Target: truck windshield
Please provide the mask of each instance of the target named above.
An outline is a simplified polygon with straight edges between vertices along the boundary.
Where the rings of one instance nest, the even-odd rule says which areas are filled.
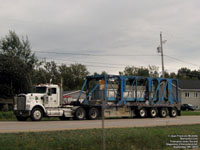
[[[34,92],[35,93],[46,93],[47,87],[35,87]]]

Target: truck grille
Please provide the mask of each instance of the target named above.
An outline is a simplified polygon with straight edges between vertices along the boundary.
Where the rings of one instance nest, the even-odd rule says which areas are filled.
[[[18,96],[17,99],[17,110],[25,110],[26,106],[26,97],[24,96]]]

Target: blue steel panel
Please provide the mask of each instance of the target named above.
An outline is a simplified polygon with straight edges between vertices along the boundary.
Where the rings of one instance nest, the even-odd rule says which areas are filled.
[[[116,101],[116,98],[114,97],[107,97],[107,100],[110,101]]]
[[[172,80],[168,80],[170,79],[166,80],[168,81],[168,91],[169,95],[168,93],[168,98],[170,102],[170,104],[173,104],[174,103],[172,94],[173,92],[172,84]]]
[[[84,104],[88,104],[88,99],[91,94],[99,87],[99,84],[96,84],[96,85],[87,96],[84,100],[83,102]]]
[[[135,98],[133,97],[128,97],[127,96],[126,101],[135,101]]]
[[[125,77],[124,76],[120,76],[119,81],[120,79],[120,88],[121,100],[119,100],[117,104],[124,104],[122,103],[126,104],[126,101],[124,101],[124,81]]]
[[[87,79],[86,79],[83,85],[81,90],[77,99],[78,102],[84,89],[87,82]]]
[[[166,93],[168,97],[167,103],[168,101],[170,104],[174,104],[176,102],[180,102],[180,100],[178,96],[178,88],[177,90],[178,85],[178,81],[174,79],[156,78],[146,77],[128,76],[108,75],[98,75],[96,76],[89,76],[87,77],[88,81],[88,83],[91,79],[102,80],[102,78],[105,82],[104,95],[104,100],[107,101],[114,101],[118,100],[118,103],[116,104],[126,104],[127,101],[141,101],[145,102],[147,100],[151,101],[151,104],[155,104],[154,103],[158,104],[163,103],[165,94],[165,92],[169,91]],[[117,99],[114,97],[108,97],[107,92],[108,88],[107,86],[109,77],[110,78],[118,78],[119,80],[120,91],[121,99]],[[133,81],[131,84],[129,92],[135,85],[136,88],[131,92],[135,92],[135,96],[131,97],[127,95],[127,97],[124,97],[124,92],[126,92],[127,91],[126,86],[128,79],[132,79]],[[138,92],[138,82],[140,79],[144,80],[145,84],[145,86],[143,83],[143,88],[145,88],[145,91],[142,91],[142,97],[137,97],[138,95],[137,90]],[[84,102],[88,101],[88,97],[98,88],[97,84],[94,89],[87,95],[87,97],[84,101]],[[174,93],[175,96],[173,96],[173,91],[172,81],[175,81],[176,83],[175,88],[176,86],[176,93]],[[161,90],[161,83],[162,81],[166,81],[166,85],[163,87],[162,88],[163,92],[160,96]],[[87,80],[86,80],[83,86],[79,95],[78,100],[79,100],[81,94],[84,88],[87,81]],[[155,90],[153,92],[153,84],[155,84],[156,82],[157,86]],[[112,82],[111,85],[111,87],[115,93],[116,95],[116,92],[112,86]]]
[[[166,79],[166,84],[165,84],[163,92],[160,98],[161,101],[165,100],[164,99],[165,93],[168,85],[168,81]],[[163,81],[165,81],[164,79]]]

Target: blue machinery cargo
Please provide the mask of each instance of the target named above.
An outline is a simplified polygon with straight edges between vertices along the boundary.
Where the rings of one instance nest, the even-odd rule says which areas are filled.
[[[88,115],[90,119],[95,119],[101,115],[101,107],[103,100],[105,104],[105,116],[110,117],[114,117],[119,116],[124,117],[128,116],[149,117],[158,117],[156,116],[165,117],[168,115],[171,117],[175,117],[180,114],[180,108],[181,102],[178,89],[178,81],[174,79],[158,78],[145,77],[133,76],[105,75],[98,75],[94,76],[87,76],[77,100],[78,104],[74,104],[80,106]],[[86,97],[83,102],[79,102],[80,97],[83,91],[86,91]]]

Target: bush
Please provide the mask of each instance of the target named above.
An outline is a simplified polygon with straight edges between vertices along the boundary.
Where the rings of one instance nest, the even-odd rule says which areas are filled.
[[[6,112],[9,111],[8,104],[4,104],[2,108],[2,111]]]

